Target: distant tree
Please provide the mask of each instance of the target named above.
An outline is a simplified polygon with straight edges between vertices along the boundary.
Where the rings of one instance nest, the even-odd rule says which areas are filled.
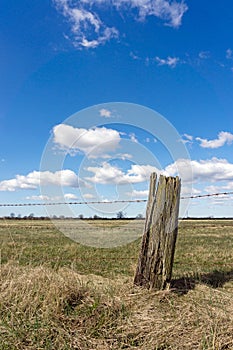
[[[34,213],[30,213],[28,217],[28,219],[34,219]]]
[[[21,214],[18,214],[17,218],[20,219],[21,219]]]
[[[143,215],[142,214],[138,214],[136,217],[136,219],[143,219]]]
[[[94,219],[97,220],[95,219],[100,219],[100,216],[95,214],[94,216],[93,214],[93,219]]]
[[[10,216],[11,219],[15,218],[15,213],[11,213]]]
[[[83,214],[79,214],[78,218],[82,220],[83,218],[84,220],[84,215]]]
[[[119,211],[117,214],[117,219],[121,219],[125,218],[125,213],[123,211]]]

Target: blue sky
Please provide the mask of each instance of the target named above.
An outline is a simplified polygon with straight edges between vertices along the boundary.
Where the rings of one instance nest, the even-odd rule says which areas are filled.
[[[155,170],[175,177],[177,173],[182,177],[182,194],[198,194],[233,191],[233,125],[232,121],[233,101],[233,4],[231,0],[225,0],[224,5],[218,1],[118,0],[66,0],[22,1],[2,0],[0,7],[1,18],[0,29],[1,58],[0,65],[0,187],[1,203],[18,203],[54,201],[110,200],[146,198],[149,174]],[[193,200],[182,210],[192,216],[233,216],[233,197],[218,198]],[[90,216],[97,213],[106,216],[114,216],[118,210],[124,210],[129,216],[144,212],[144,204],[106,206],[51,207],[49,215],[61,215],[67,210],[67,214]],[[0,217],[12,213],[24,215],[30,214],[45,215],[43,207],[10,208],[1,208]],[[165,138],[161,138],[161,128],[167,132]],[[189,172],[191,167],[193,177],[191,181]]]

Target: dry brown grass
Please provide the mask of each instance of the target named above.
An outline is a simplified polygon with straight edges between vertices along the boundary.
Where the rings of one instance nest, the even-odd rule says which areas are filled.
[[[227,281],[222,288],[215,288],[200,281],[187,279],[176,281],[170,291],[158,292],[151,292],[132,286],[132,279],[127,277],[112,280],[94,275],[81,275],[67,268],[62,268],[55,272],[53,269],[44,267],[21,267],[10,263],[1,267],[0,308],[1,319],[0,323],[1,341],[0,349],[78,349],[82,350],[91,349],[131,349],[154,350],[171,349],[175,350],[188,349],[207,349],[218,350],[233,349],[233,281]]]
[[[107,279],[93,275],[87,276],[82,276],[67,268],[62,268],[58,271],[43,267],[21,267],[11,264],[7,264],[1,267],[0,310],[1,317],[0,326],[2,344],[0,349],[89,349],[101,340],[100,334],[102,330],[105,332],[123,319],[125,311],[122,303],[119,298],[115,297],[113,287]]]
[[[131,319],[131,325],[132,329],[138,329],[138,334],[134,334],[134,342],[141,349],[211,349],[233,349],[233,319],[232,284],[227,286],[232,290],[221,292],[212,288],[202,284],[198,284],[194,290],[190,290],[185,294],[179,296],[172,292],[143,293],[142,295],[136,298],[133,315]],[[126,333],[130,333],[129,328]]]

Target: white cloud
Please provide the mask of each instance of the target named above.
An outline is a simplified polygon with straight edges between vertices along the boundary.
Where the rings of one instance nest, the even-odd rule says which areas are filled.
[[[188,196],[189,197],[191,195],[198,195],[202,192],[200,190],[192,187],[192,189],[189,188],[191,187],[187,186],[183,186],[182,184],[181,189],[181,197],[183,197],[184,195],[184,197]],[[190,192],[191,189],[192,191],[191,192],[193,193],[190,193]]]
[[[151,173],[155,172],[159,175],[162,173],[167,176],[176,176],[178,173],[182,180],[182,194],[190,193],[190,188],[186,186],[189,183],[209,183],[226,182],[224,189],[229,190],[233,189],[233,164],[224,159],[213,158],[208,160],[202,160],[198,161],[196,160],[180,159],[166,167],[164,171],[161,171],[150,165],[131,165],[131,169],[124,171],[115,166],[113,166],[106,162],[103,163],[101,167],[90,167],[86,169],[94,175],[85,179],[94,183],[103,184],[124,184],[129,183],[133,184],[148,181]],[[196,194],[200,193],[200,189],[192,189],[193,194]],[[135,194],[135,197],[140,196],[140,192],[134,192],[129,194],[131,195]],[[147,193],[142,191],[143,195]]]
[[[227,181],[226,187],[225,185],[224,190],[231,191],[233,191],[233,180],[228,182]]]
[[[138,198],[147,198],[149,193],[149,190],[134,190],[131,192],[126,193],[128,196]]]
[[[228,192],[230,191],[231,193],[233,190],[233,181],[226,181],[228,182],[222,185],[209,185],[205,187],[205,192],[210,193]]]
[[[128,153],[120,153],[118,154],[117,154],[115,158],[117,159],[126,160],[132,159],[134,157],[130,154]]]
[[[138,141],[135,134],[133,133],[132,133],[128,136],[130,136],[130,140],[135,143],[138,143]]]
[[[157,56],[155,59],[155,61],[159,64],[157,65],[162,66],[166,65],[172,68],[175,68],[179,61],[179,58],[175,57],[171,57],[169,56],[165,59],[163,59]]]
[[[64,198],[70,200],[75,200],[79,198],[74,194],[72,193],[66,193],[65,195],[64,193]]]
[[[102,108],[99,112],[101,117],[110,118],[112,114],[111,111],[103,108],[103,110]]]
[[[150,179],[150,176],[152,172],[156,172],[158,175],[162,172],[160,170],[153,166],[149,165],[138,165],[134,164],[136,165],[131,165],[131,168],[127,171],[126,176],[126,178],[127,182],[132,183],[138,183],[146,181]]]
[[[184,13],[188,10],[188,6],[186,5],[184,1],[161,0],[82,0],[82,2],[96,5],[101,3],[107,5],[111,5],[120,10],[126,8],[127,12],[130,9],[137,9],[139,16],[139,20],[144,20],[148,16],[154,16],[159,18],[166,22],[165,24],[172,27],[180,27]]]
[[[142,6],[140,9],[142,17],[143,16],[153,15],[160,18],[165,21],[166,25],[176,28],[180,26],[182,21],[182,18],[184,14],[188,9],[188,7],[183,1],[181,2],[162,0],[150,0],[152,1],[144,1],[144,3],[147,2],[147,6]],[[136,2],[140,3],[140,0]],[[137,1],[132,1],[135,2]]]
[[[105,28],[101,37],[100,35],[97,39],[93,40],[88,40],[88,39],[83,37],[82,39],[81,46],[88,48],[95,48],[100,45],[103,44],[105,44],[105,42],[110,40],[110,39],[118,37],[118,31],[114,28]],[[79,45],[77,42],[77,46],[79,47]]]
[[[86,3],[82,1],[78,3],[74,1],[64,0],[53,0],[56,7],[70,23],[71,25],[72,42],[75,47],[79,47],[94,48],[110,40],[110,39],[118,37],[118,31],[113,27],[108,27],[102,22],[97,13],[94,12],[89,9],[85,9],[82,3]]]
[[[94,48],[110,40],[119,36],[118,30],[113,26],[108,26],[100,17],[97,12],[100,8],[101,10],[102,18],[104,16],[103,12],[107,13],[105,18],[109,20],[108,15],[110,8],[113,8],[121,14],[125,11],[125,14],[130,15],[135,14],[135,8],[138,14],[136,18],[143,22],[148,16],[153,16],[159,18],[165,22],[165,25],[176,28],[180,26],[182,21],[183,16],[188,9],[188,7],[184,1],[160,0],[82,0],[78,1],[72,0],[52,0],[57,10],[67,19],[71,26],[71,39],[74,46],[79,47]]]
[[[158,169],[150,165],[131,165],[131,168],[125,172],[117,167],[110,164],[106,162],[104,162],[101,167],[88,167],[86,170],[94,174],[92,177],[86,177],[86,180],[90,181],[94,183],[103,184],[119,184],[136,183],[140,183],[149,180],[151,172],[155,172],[159,173]]]
[[[9,180],[4,180],[0,182],[0,191],[13,191],[25,189],[28,190],[37,189],[41,186],[47,186],[49,185],[78,188],[79,184],[85,186],[85,180],[89,181],[96,184],[134,184],[141,183],[148,181],[152,172],[156,172],[158,176],[162,173],[167,176],[175,176],[178,174],[182,180],[182,193],[188,193],[189,189],[186,190],[186,186],[192,182],[198,184],[205,184],[205,191],[212,192],[233,191],[233,164],[225,159],[219,159],[215,158],[204,160],[194,160],[180,159],[169,165],[162,171],[150,165],[133,165],[127,170],[123,170],[106,162],[97,167],[89,167],[85,170],[93,174],[81,180],[78,177],[73,171],[67,169],[55,172],[43,171],[45,172],[34,171],[26,175],[18,175],[14,178]],[[53,198],[42,196],[32,196],[26,198],[32,200],[62,200],[62,198]],[[146,196],[147,192],[134,190],[130,195],[135,197]],[[68,193],[64,195],[63,199],[77,199],[76,195],[72,193]],[[93,198],[92,194],[83,194],[84,198],[89,199]],[[200,190],[196,189],[192,191],[195,195]]]
[[[103,167],[88,167],[86,171],[91,172],[95,175],[91,177],[86,177],[86,180],[88,180],[94,183],[106,184],[113,183],[118,183],[120,179],[124,176],[123,172],[119,168],[112,166],[108,163],[104,162],[102,166]]]
[[[83,198],[88,199],[93,199],[96,197],[92,194],[88,193],[84,194],[83,193]]]
[[[64,196],[54,196],[40,195],[27,196],[26,198],[27,200],[40,201],[61,201],[67,199],[69,200],[74,199],[78,199],[76,195],[71,193],[66,193],[68,194],[64,194]]]
[[[40,201],[47,201],[52,200],[51,197],[44,195],[35,195],[33,196],[27,196],[26,198],[27,200]]]
[[[192,141],[193,140],[193,136],[188,134],[185,134],[183,135],[187,140]]]
[[[166,175],[173,176],[177,175],[179,168],[180,172],[180,176],[183,182],[191,182],[193,178],[194,183],[201,182],[211,183],[224,182],[233,182],[233,164],[228,162],[226,159],[220,159],[215,157],[207,160],[199,160],[201,161],[194,160],[190,161],[186,159],[180,159],[174,163],[166,167]],[[190,166],[192,170],[192,174],[190,171]]]
[[[4,180],[0,182],[0,191],[8,191],[12,192],[17,190],[26,189],[35,189],[41,186],[52,185],[57,186],[61,186],[72,187],[77,188],[82,181],[80,181],[77,175],[73,171],[66,169],[68,170],[62,170],[54,172],[46,171],[42,172],[38,171],[34,171],[26,175],[18,175],[14,178],[9,180]]]
[[[201,139],[203,138],[197,137],[196,140],[200,142],[200,146],[204,148],[212,148],[212,149],[221,147],[225,145],[226,144],[230,145],[233,141],[233,134],[230,134],[232,133],[222,131],[218,134],[218,138],[213,140]]]
[[[114,152],[118,147],[121,139],[120,134],[118,131],[112,129],[108,129],[104,127],[100,128],[91,129],[75,128],[71,126],[63,124],[59,124],[53,128],[54,143],[61,149],[71,154],[79,152],[82,152],[89,157],[92,158],[103,156],[110,152]]]
[[[208,194],[212,194],[216,193],[223,192],[224,186],[210,185],[209,185],[205,187],[204,191],[208,193]]]
[[[184,134],[182,140],[181,138],[181,142],[185,143],[183,144],[188,144],[192,145],[193,143],[193,136],[188,134]]]
[[[224,207],[230,207],[228,206],[232,207],[233,205],[232,198],[230,197],[225,196],[227,195],[219,195],[216,197],[209,198],[210,202],[209,208],[211,208],[211,209],[216,207],[217,206],[221,206],[221,208],[224,204]]]

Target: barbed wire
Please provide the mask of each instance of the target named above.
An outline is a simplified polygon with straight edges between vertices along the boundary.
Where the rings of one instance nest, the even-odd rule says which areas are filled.
[[[219,196],[224,195],[222,196],[229,195],[233,195],[233,191],[231,192],[226,192],[214,193],[210,194],[198,195],[189,196],[185,197],[181,197],[180,199],[194,199],[198,198],[211,197]]]
[[[15,207],[34,206],[44,206],[65,205],[81,205],[102,204],[107,204],[128,203],[138,203],[147,202],[147,199],[137,199],[133,200],[122,200],[102,201],[83,201],[63,202],[54,202],[34,203],[0,203],[0,207]],[[229,195],[233,195],[233,191],[231,192],[223,192],[208,194],[199,195],[185,196],[180,197],[181,200],[186,199],[193,199],[209,197],[225,196]]]
[[[1,204],[0,202],[0,207],[4,207],[13,206],[15,207],[20,206],[43,206],[62,205],[80,205],[99,204],[106,204],[125,203],[130,203],[147,202],[147,199],[140,199],[136,200],[122,200],[102,201],[90,201],[70,202],[61,202],[35,203],[14,203],[16,204],[11,203]]]

